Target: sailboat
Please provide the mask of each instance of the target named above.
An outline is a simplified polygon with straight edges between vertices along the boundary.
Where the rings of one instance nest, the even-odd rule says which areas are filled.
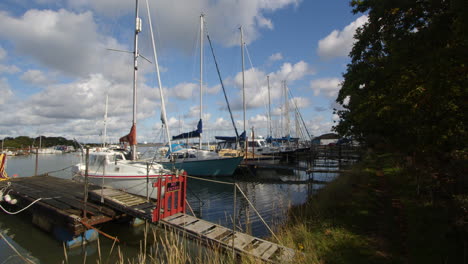
[[[197,176],[232,176],[235,170],[244,158],[242,156],[230,157],[219,156],[218,153],[211,151],[202,149],[203,115],[203,51],[204,17],[203,13],[200,17],[200,118],[197,125],[197,129],[193,131],[185,133],[172,137],[172,140],[185,140],[191,138],[199,138],[199,145],[197,149],[191,148],[184,144],[171,144],[169,139],[170,150],[164,156],[156,160],[161,163],[166,169],[182,169],[190,175]],[[164,123],[167,129],[168,124]]]
[[[129,155],[125,155],[123,152],[104,148],[100,151],[89,153],[89,157],[88,166],[86,166],[86,162],[82,162],[72,167],[73,178],[77,180],[83,180],[86,173],[86,167],[88,167],[88,177],[90,183],[104,187],[110,187],[120,189],[135,194],[149,197],[147,198],[155,197],[156,191],[152,186],[154,181],[162,176],[174,175],[171,171],[164,168],[161,164],[150,162],[137,161],[137,156],[136,103],[137,87],[137,61],[139,56],[138,45],[138,35],[141,31],[141,21],[139,14],[138,0],[136,0],[134,48],[133,99],[133,121],[130,133],[120,139],[120,143],[128,143],[131,149]]]

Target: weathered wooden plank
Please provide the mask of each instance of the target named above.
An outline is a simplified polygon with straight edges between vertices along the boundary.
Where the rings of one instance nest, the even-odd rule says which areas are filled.
[[[255,238],[249,235],[248,235],[241,233],[236,233],[235,236],[234,241],[234,245],[235,247],[241,249],[242,251],[244,247],[252,242]]]
[[[188,215],[184,215],[184,216],[177,218],[173,219],[170,223],[173,225],[183,225],[189,222],[193,222],[195,218]]]
[[[202,232],[216,225],[213,224],[202,220],[199,221],[193,224],[184,226],[185,228],[186,229],[197,233],[202,234]]]
[[[206,237],[211,239],[215,239],[219,236],[227,231],[230,231],[226,228],[221,226],[217,226],[217,228],[213,229],[214,230],[205,234]]]
[[[272,246],[268,249],[262,254],[259,256],[265,259],[268,259],[269,260],[272,255],[278,250],[279,250],[279,249],[278,245],[271,243]]]
[[[266,241],[260,240],[259,241],[258,245],[254,246],[255,247],[251,250],[250,251],[253,255],[257,256],[261,256],[264,253],[271,247],[272,247],[272,244]]]

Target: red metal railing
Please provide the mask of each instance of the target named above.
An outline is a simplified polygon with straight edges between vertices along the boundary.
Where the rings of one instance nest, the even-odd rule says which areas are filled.
[[[153,187],[157,188],[157,206],[153,212],[152,221],[155,222],[160,220],[166,217],[173,215],[177,213],[185,213],[186,203],[185,204],[186,196],[186,172],[182,175],[163,176],[159,177],[158,181],[153,184]]]

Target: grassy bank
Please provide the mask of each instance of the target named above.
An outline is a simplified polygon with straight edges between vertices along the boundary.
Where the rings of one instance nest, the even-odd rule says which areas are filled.
[[[351,172],[344,174],[319,191],[317,195],[310,197],[307,203],[302,206],[291,208],[289,224],[280,231],[280,238],[285,245],[302,251],[303,255],[297,260],[301,263],[467,263],[468,259],[466,223],[466,195],[435,195],[434,182],[430,184],[421,180],[429,178],[419,170],[412,169],[406,166],[406,161],[395,155],[378,155],[374,154],[367,157],[353,168]]]

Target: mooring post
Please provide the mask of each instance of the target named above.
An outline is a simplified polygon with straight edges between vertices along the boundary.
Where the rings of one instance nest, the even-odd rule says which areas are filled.
[[[232,251],[233,257],[235,260],[235,249],[234,244],[236,228],[236,199],[237,185],[238,184],[234,183],[234,193],[233,210],[233,226],[232,243]]]
[[[86,147],[85,166],[85,172],[84,191],[84,201],[83,214],[83,218],[87,219],[87,209],[88,191],[88,180],[89,172],[88,174],[89,164],[89,147]]]
[[[37,176],[38,172],[38,150],[40,149],[36,148],[36,152],[35,163],[35,174],[33,175]]]
[[[147,167],[146,187],[146,194],[147,200],[149,203],[149,169],[150,171],[149,167],[150,167],[149,163],[146,163]]]

